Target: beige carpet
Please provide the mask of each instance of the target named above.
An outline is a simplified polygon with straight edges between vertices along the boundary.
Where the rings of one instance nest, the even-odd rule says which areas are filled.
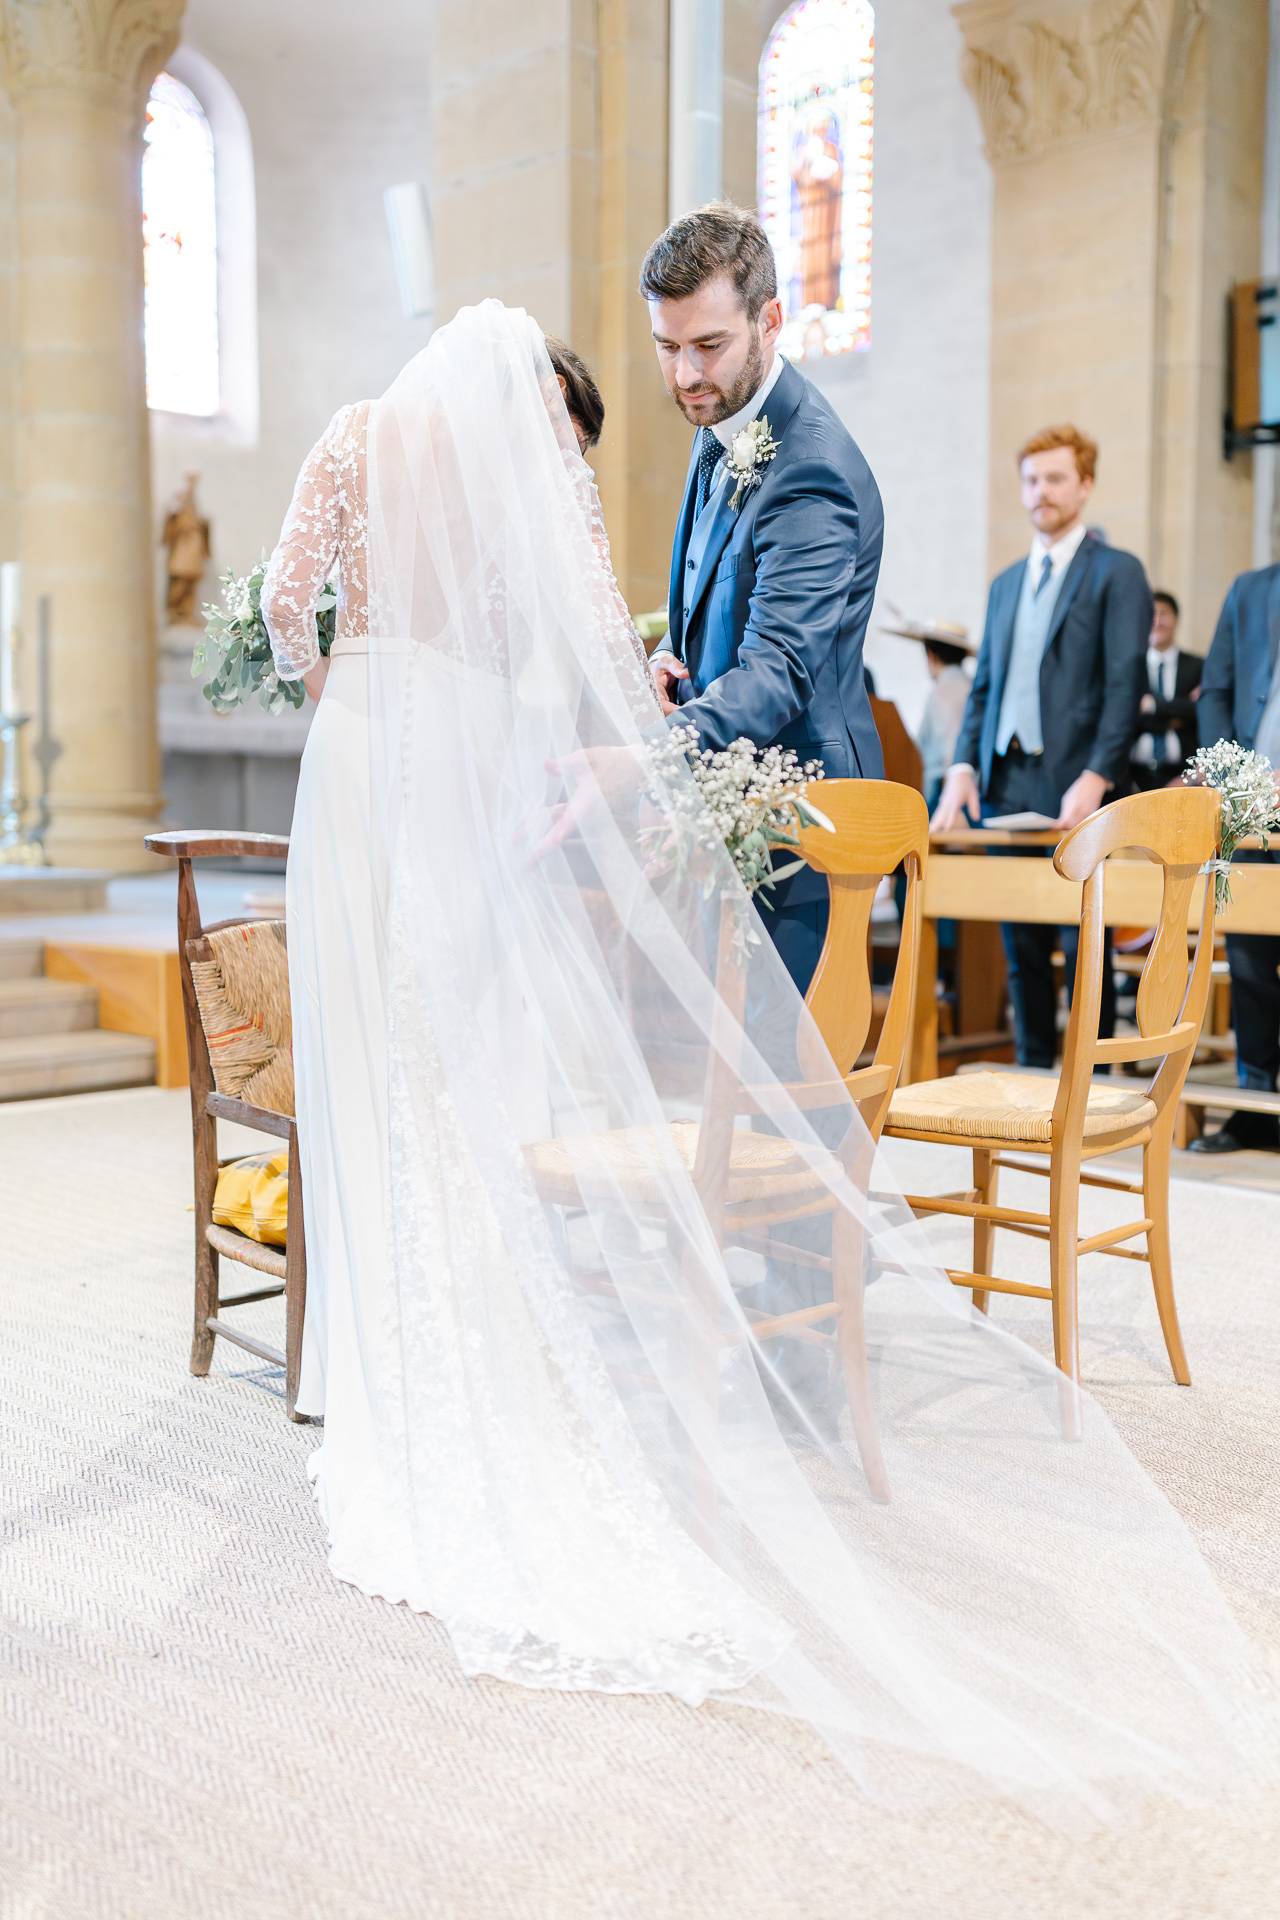
[[[0,1920],[482,1920],[907,1920],[1178,1920],[1280,1916],[1280,1794],[1257,1787],[1197,1815],[1155,1804],[1137,1825],[1070,1841],[995,1803],[914,1825],[866,1806],[816,1739],[763,1715],[663,1701],[546,1695],[461,1678],[434,1623],[342,1588],[328,1575],[304,1469],[313,1434],[284,1422],[276,1375],[223,1347],[207,1381],[187,1375],[190,1248],[187,1098],[147,1089],[0,1110],[0,1407],[5,1533],[1,1594],[5,1703],[0,1745]],[[1147,1466],[1187,1516],[1244,1622],[1265,1649],[1280,1643],[1280,1198],[1186,1183],[1175,1193],[1180,1295],[1196,1386],[1172,1386],[1141,1268],[1095,1257],[1082,1287],[1085,1373]],[[912,1179],[955,1184],[958,1167],[908,1148]],[[1010,1307],[1034,1332],[1044,1333],[1044,1309]],[[1034,1266],[1037,1247],[1003,1247]]]

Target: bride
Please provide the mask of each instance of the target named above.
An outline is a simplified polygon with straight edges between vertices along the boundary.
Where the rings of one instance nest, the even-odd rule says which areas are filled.
[[[1054,1368],[962,1300],[937,1271],[850,1103],[844,1165],[867,1166],[855,1185],[786,1093],[805,1012],[724,855],[655,873],[646,821],[707,822],[693,785],[655,750],[666,735],[610,562],[584,446],[600,428],[599,402],[585,369],[520,313],[488,301],[441,328],[380,400],[342,410],[306,463],[262,595],[279,671],[319,695],[299,785],[287,880],[288,940],[309,1278],[300,1410],[325,1419],[313,1473],[336,1576],[443,1621],[463,1670],[529,1686],[728,1698],[806,1719],[870,1792],[907,1804],[985,1786],[1063,1818],[1116,1809],[1122,1789],[1201,1790],[1229,1774],[1248,1728],[1249,1654],[1182,1524],[1089,1401],[1079,1443],[1061,1440]],[[753,1342],[739,1292],[758,1278],[754,1254],[720,1248],[690,1174],[707,1068],[723,1057],[859,1231],[867,1251],[866,1333],[891,1500],[872,1499],[846,1411],[837,1434]],[[751,960],[743,1024],[719,994],[717,902]],[[317,652],[314,605],[336,566],[341,590],[328,674]]]

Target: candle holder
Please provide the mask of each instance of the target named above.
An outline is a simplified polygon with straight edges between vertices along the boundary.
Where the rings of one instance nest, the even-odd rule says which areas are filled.
[[[30,716],[23,714],[0,714],[0,865],[38,866],[44,864],[44,853],[39,843],[25,834],[23,824],[27,803],[23,787],[20,742],[20,730],[28,723]]]
[[[28,803],[23,784],[21,732],[32,716],[20,710],[17,669],[21,635],[22,569],[18,563],[0,564],[0,866],[43,866],[44,854],[39,838],[23,829]]]

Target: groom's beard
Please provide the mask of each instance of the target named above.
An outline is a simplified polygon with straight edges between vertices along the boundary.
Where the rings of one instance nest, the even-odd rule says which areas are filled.
[[[730,418],[746,406],[761,385],[764,367],[763,342],[759,335],[754,335],[746,362],[730,389],[722,389],[705,380],[692,392],[691,397],[717,396],[717,404],[708,412],[690,413],[681,390],[677,389],[671,394],[686,419],[696,426],[711,426]]]

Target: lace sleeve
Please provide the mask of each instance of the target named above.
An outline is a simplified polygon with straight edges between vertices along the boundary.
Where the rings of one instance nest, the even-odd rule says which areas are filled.
[[[335,566],[339,550],[340,508],[336,471],[336,449],[349,408],[341,410],[303,464],[279,540],[267,568],[260,602],[278,673],[283,678],[298,679],[320,659],[315,607]]]

